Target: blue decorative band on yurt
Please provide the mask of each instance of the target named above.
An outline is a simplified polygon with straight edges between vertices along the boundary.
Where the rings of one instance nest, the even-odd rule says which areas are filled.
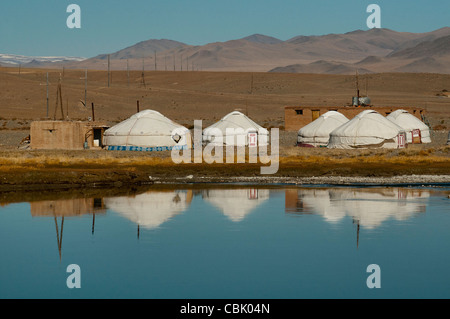
[[[187,145],[180,146],[178,145],[176,146],[169,146],[149,147],[128,146],[107,146],[107,150],[112,151],[139,151],[144,152],[161,151],[182,150],[183,150],[187,149]]]

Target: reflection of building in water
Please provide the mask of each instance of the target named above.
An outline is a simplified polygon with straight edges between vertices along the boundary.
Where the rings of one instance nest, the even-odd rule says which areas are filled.
[[[269,190],[253,189],[214,189],[212,190],[205,190],[202,194],[203,199],[218,208],[231,220],[235,222],[238,222],[242,220],[258,206],[269,198]]]
[[[81,216],[87,214],[92,214],[92,234],[94,234],[95,222],[95,214],[103,214],[107,211],[104,208],[103,200],[100,198],[73,198],[71,199],[36,201],[30,202],[30,209],[32,217],[53,217],[55,223],[59,256],[61,261],[64,220],[67,217],[72,217]],[[60,218],[60,223],[58,223],[58,218]]]
[[[33,217],[44,216],[69,217],[76,216],[80,216],[86,214],[105,213],[103,201],[101,198],[73,198],[75,199],[52,200],[38,201],[34,202],[30,202],[30,207],[31,213]]]
[[[152,191],[130,197],[120,197],[106,198],[104,199],[106,207],[111,210],[118,213],[138,225],[138,237],[139,235],[139,230],[141,226],[147,229],[155,229],[159,227],[165,222],[171,219],[175,216],[185,211],[189,206],[192,200],[193,194],[191,190],[186,191]]]

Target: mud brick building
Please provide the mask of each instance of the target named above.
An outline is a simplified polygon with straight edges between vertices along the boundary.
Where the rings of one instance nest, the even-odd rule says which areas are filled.
[[[31,123],[30,134],[31,141],[30,145],[32,149],[50,149],[55,150],[59,149],[64,150],[81,150],[86,148],[95,149],[102,149],[102,141],[104,132],[108,127],[102,123],[98,122],[76,121],[57,121],[49,120],[47,121],[35,121]]]

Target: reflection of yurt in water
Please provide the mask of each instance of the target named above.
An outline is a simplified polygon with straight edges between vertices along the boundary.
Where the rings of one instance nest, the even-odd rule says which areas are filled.
[[[205,201],[210,203],[219,209],[231,220],[235,222],[241,221],[257,207],[269,198],[269,190],[247,189],[215,189],[204,191],[202,196]]]
[[[295,213],[297,208],[297,212],[306,213],[319,213],[327,221],[331,223],[339,222],[342,218],[346,216],[345,210],[339,207],[334,206],[331,201],[329,191],[325,189],[307,189],[303,190],[286,190],[286,196],[290,192],[292,192],[296,198],[295,206],[291,205],[291,207],[286,206],[286,212],[290,212]],[[286,197],[286,205],[289,205],[289,201]]]
[[[131,197],[121,197],[105,198],[105,204],[107,208],[119,214],[140,226],[149,229],[154,229],[159,227],[165,222],[171,219],[175,216],[185,211],[189,206],[192,199],[192,191],[156,191],[151,191]]]
[[[299,213],[315,213],[323,216],[326,221],[335,223],[340,221],[346,216],[350,217],[359,225],[365,228],[372,229],[378,227],[384,222],[391,219],[400,220],[406,220],[420,213],[425,211],[426,205],[425,201],[429,196],[429,192],[424,190],[410,190],[398,188],[372,189],[346,189],[335,188],[331,189],[303,189],[297,190],[297,200],[302,203]]]

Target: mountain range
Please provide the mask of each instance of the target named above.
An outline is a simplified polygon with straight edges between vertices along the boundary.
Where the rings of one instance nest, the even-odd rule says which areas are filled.
[[[111,53],[101,54],[91,58],[82,60],[69,60],[53,62],[34,60],[31,65],[25,64],[24,67],[51,67],[84,68],[106,70],[109,55],[111,69],[118,70],[134,69],[139,70],[186,70],[276,72],[303,73],[353,74],[357,68],[360,73],[391,72],[422,72],[450,74],[450,27],[445,27],[434,31],[425,33],[399,32],[387,29],[358,30],[342,34],[331,34],[316,36],[297,36],[285,41],[269,36],[257,34],[239,39],[194,46],[180,42],[164,39],[143,41],[131,46]]]
[[[80,61],[84,60],[87,58],[79,57],[52,56],[44,57],[46,56],[29,56],[9,54],[0,54],[0,64],[7,66],[17,66],[22,65],[26,67],[32,67],[33,65],[57,63],[67,62]]]

